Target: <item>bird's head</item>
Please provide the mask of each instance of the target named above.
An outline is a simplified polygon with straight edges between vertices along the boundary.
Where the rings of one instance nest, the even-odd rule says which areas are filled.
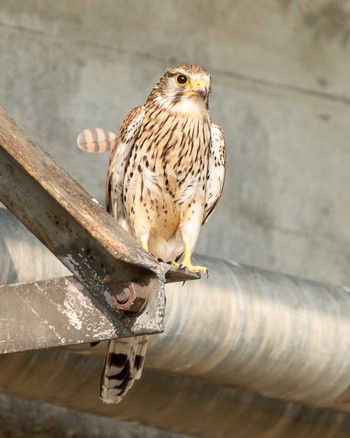
[[[168,69],[151,92],[149,99],[165,108],[177,113],[185,115],[189,113],[193,115],[199,114],[203,116],[208,113],[208,105],[210,86],[210,75],[201,67],[194,65],[182,65],[177,67]]]

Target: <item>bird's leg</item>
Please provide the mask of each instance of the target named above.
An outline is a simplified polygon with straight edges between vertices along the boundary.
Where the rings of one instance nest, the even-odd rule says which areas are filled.
[[[183,261],[181,265],[181,268],[188,269],[186,270],[197,272],[204,273],[208,275],[208,270],[206,267],[200,266],[196,266],[192,265],[191,258],[191,249],[190,242],[186,239],[184,239],[184,257]]]
[[[143,235],[140,240],[140,241],[142,248],[148,252],[149,252],[149,248],[148,244],[149,236],[147,235]]]

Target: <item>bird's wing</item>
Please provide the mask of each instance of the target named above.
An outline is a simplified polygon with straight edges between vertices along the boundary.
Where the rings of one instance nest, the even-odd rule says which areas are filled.
[[[226,154],[224,133],[220,126],[212,123],[211,130],[211,142],[209,154],[208,179],[206,188],[205,211],[203,224],[206,223],[214,211],[222,193],[224,184],[226,165]]]
[[[133,384],[134,380],[140,379],[142,372],[149,336],[145,335],[131,338],[127,338],[119,340],[109,340],[108,349],[101,378],[100,393],[100,397],[103,402],[109,404],[115,404],[120,402],[124,397]]]
[[[112,148],[109,162],[106,185],[106,205],[107,211],[113,215],[120,224],[123,219],[123,192],[124,178],[126,166],[129,160],[131,151],[143,120],[145,112],[145,106],[138,106],[131,111],[125,118],[119,131],[115,142]]]

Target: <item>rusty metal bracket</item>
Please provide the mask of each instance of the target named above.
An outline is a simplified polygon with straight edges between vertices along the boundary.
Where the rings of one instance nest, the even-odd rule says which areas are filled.
[[[169,281],[182,281],[200,278],[196,274],[174,268],[160,263],[140,247],[132,237],[122,229],[108,213],[66,172],[32,139],[28,136],[4,110],[0,107],[0,201],[62,262],[85,287],[82,292],[90,297],[95,306],[113,322],[117,324],[121,321],[128,327],[132,326],[139,317],[135,314],[147,307],[155,312],[150,318],[159,321],[159,307],[150,305],[151,296],[164,296],[164,282]],[[159,332],[163,329],[161,324],[152,329]],[[129,294],[126,298],[125,283],[129,285]],[[131,312],[128,316],[122,310]]]

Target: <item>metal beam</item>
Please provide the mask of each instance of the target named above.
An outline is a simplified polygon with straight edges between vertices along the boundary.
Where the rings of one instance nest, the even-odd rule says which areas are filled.
[[[0,287],[0,354],[5,353],[91,342],[118,337],[157,333],[163,330],[164,298],[164,288],[155,289],[149,296],[147,307],[143,312],[134,314],[119,312],[118,317],[112,321],[106,314],[94,305],[89,293],[78,280],[71,276],[66,276],[71,273],[13,216],[5,208],[0,208],[0,283],[6,283]],[[175,269],[174,274],[177,281],[179,277]],[[38,278],[43,280],[34,282]]]
[[[31,283],[15,284],[0,287],[0,354],[45,348],[93,342],[119,337],[126,337],[141,334],[160,332],[163,328],[163,318],[164,296],[159,294],[157,296],[151,295],[147,309],[143,314],[132,318],[133,323],[129,324],[122,318],[112,322],[109,318],[94,305],[81,283],[73,277],[63,277],[54,279]],[[153,315],[159,315],[156,319]]]

